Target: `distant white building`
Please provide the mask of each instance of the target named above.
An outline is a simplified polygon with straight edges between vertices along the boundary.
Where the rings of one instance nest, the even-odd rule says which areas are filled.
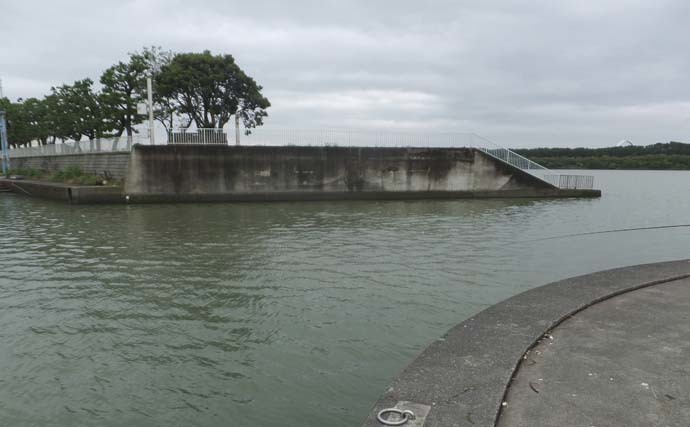
[[[633,146],[633,143],[629,140],[621,140],[616,146],[616,147]]]

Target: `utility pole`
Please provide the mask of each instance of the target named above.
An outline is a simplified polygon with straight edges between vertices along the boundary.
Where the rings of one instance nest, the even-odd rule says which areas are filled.
[[[148,104],[149,126],[150,145],[155,145],[154,127],[153,110],[152,81],[151,77],[147,77],[147,82]]]
[[[0,110],[0,136],[2,164],[2,171],[3,175],[8,175],[10,166],[9,160],[8,145],[6,124],[6,120],[5,111]]]
[[[4,97],[4,95],[2,85],[2,81],[0,78],[0,99]]]

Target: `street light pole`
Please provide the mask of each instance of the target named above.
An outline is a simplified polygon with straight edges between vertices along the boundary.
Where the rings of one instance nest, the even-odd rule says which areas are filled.
[[[240,123],[238,114],[236,111],[235,118],[235,141],[237,146],[241,145],[240,144]]]
[[[5,111],[0,110],[0,139],[2,162],[2,171],[3,175],[7,175],[9,171],[10,164],[9,163],[8,142],[7,138],[6,121]]]
[[[151,77],[147,77],[147,82],[148,104],[149,126],[149,130],[150,144],[155,145],[154,127],[153,110],[152,84],[152,80]]]

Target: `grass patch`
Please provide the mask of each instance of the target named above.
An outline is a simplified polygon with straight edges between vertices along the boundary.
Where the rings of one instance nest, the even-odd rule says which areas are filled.
[[[27,168],[17,168],[13,169],[9,169],[8,176],[13,175],[20,175],[20,176],[36,178],[46,175],[45,171],[39,169]]]
[[[95,185],[121,185],[122,182],[103,175],[99,175],[82,171],[78,166],[69,166],[56,172],[51,172],[38,169],[26,168],[16,168],[9,171],[9,176],[15,175],[30,179],[59,183],[94,186]]]

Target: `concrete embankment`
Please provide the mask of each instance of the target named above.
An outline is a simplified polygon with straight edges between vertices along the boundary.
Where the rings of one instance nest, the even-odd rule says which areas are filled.
[[[500,197],[598,197],[600,192],[592,190],[560,190],[516,168],[498,161],[476,150],[469,148],[387,148],[365,147],[292,147],[248,146],[244,147],[222,146],[169,145],[165,146],[134,146],[124,192],[134,201],[211,201],[397,199]]]
[[[68,202],[74,204],[117,203],[125,203],[125,198],[122,191],[122,187],[108,186],[83,186],[37,181],[10,179],[0,179],[0,186],[11,189],[15,193],[22,195],[49,199]]]
[[[376,415],[383,409],[413,410],[418,416],[414,423],[404,424],[428,427],[469,426],[519,426],[542,427],[558,425],[687,425],[690,381],[677,375],[690,369],[686,352],[690,345],[690,326],[686,323],[690,299],[690,260],[683,260],[621,268],[568,279],[525,292],[496,305],[459,324],[430,346],[397,377],[376,404],[364,426],[380,426]]]
[[[404,148],[285,146],[169,145],[153,146],[135,145],[130,153],[101,153],[77,155],[37,157],[13,160],[13,168],[34,168],[52,172],[70,166],[78,166],[84,171],[117,178],[121,175],[126,179],[122,195],[116,195],[114,190],[92,190],[70,185],[71,201],[85,204],[91,199],[95,202],[128,202],[133,203],[164,202],[270,201],[325,200],[385,200],[410,199],[596,197],[602,194],[597,190],[576,190],[560,189],[525,172],[472,148]],[[30,193],[52,198],[62,198],[63,190],[49,186]]]

